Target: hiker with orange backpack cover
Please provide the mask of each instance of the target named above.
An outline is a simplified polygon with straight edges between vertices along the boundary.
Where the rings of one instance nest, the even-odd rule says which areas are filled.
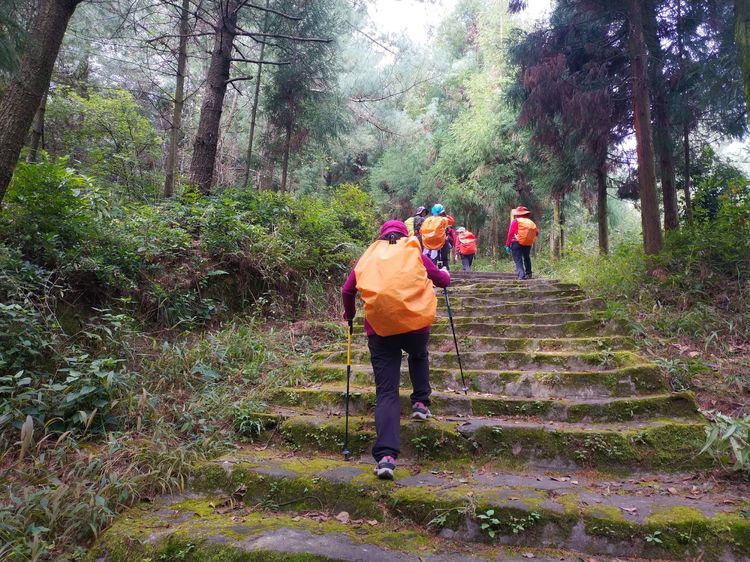
[[[423,248],[423,253],[428,256],[433,263],[447,269],[450,259],[450,252],[453,247],[453,234],[456,232],[451,228],[455,221],[453,217],[447,214],[443,205],[438,203],[433,206],[431,212],[431,216],[425,219],[421,227],[421,240]]]
[[[477,251],[477,240],[476,236],[464,227],[458,227],[457,232],[456,259],[460,258],[463,266],[463,271],[471,271],[472,264]]]
[[[538,229],[536,225],[529,217],[531,213],[525,206],[520,206],[513,210],[514,219],[511,223],[506,241],[506,253],[511,253],[515,263],[517,278],[521,280],[532,278],[532,269],[530,256],[530,252],[538,234]]]
[[[445,288],[450,285],[450,276],[447,270],[438,269],[428,256],[423,255],[417,238],[408,236],[406,225],[402,221],[390,220],[383,224],[378,238],[361,257],[342,288],[344,319],[351,323],[356,313],[356,293],[360,292],[364,302],[365,326],[376,388],[375,422],[377,437],[372,452],[376,464],[375,472],[380,479],[392,479],[400,449],[400,406],[399,390],[402,351],[407,351],[409,372],[413,391],[411,395],[412,418],[424,421],[432,415],[429,410],[431,391],[429,380],[429,356],[427,348],[431,327],[436,314],[437,302],[434,286]]]

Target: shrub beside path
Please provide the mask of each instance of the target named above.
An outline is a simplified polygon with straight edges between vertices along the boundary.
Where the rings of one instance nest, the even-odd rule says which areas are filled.
[[[442,298],[431,347],[434,418],[426,423],[409,420],[408,379],[404,368],[402,454],[394,483],[375,480],[368,450],[374,440],[372,375],[360,320],[353,360],[351,438],[352,462],[343,462],[345,349],[319,352],[302,385],[273,390],[270,409],[242,420],[255,442],[197,468],[186,495],[161,498],[130,510],[102,535],[89,556],[97,560],[417,560],[574,559],[583,555],[673,559],[750,560],[750,527],[747,485],[711,479],[712,458],[699,454],[705,439],[705,422],[691,393],[671,393],[657,366],[638,355],[621,325],[604,319],[602,301],[587,298],[577,286],[542,279],[520,282],[505,273],[457,273],[451,295],[463,362],[471,389],[465,397]]]

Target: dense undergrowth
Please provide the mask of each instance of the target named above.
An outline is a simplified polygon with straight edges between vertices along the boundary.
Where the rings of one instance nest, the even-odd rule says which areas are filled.
[[[697,208],[693,221],[684,224],[678,232],[669,233],[663,252],[656,256],[645,256],[639,239],[624,240],[607,256],[599,256],[592,243],[595,239],[588,227],[578,227],[569,234],[565,256],[558,263],[540,258],[537,268],[542,274],[581,284],[592,296],[606,299],[608,315],[628,322],[642,349],[660,363],[675,391],[693,389],[701,406],[715,422],[708,435],[709,447],[717,457],[739,469],[750,470],[750,445],[747,428],[750,405],[750,296],[750,197],[746,190],[710,200],[712,204]]]
[[[376,224],[367,195],[354,186],[342,186],[321,197],[296,197],[267,192],[228,190],[206,197],[187,191],[178,199],[150,204],[114,199],[61,161],[19,165],[0,217],[0,451],[0,484],[0,559],[46,560],[62,553],[72,557],[121,509],[140,498],[181,488],[193,463],[226,449],[236,441],[235,422],[241,400],[262,398],[264,390],[298,376],[289,360],[298,363],[310,349],[310,337],[289,321],[315,314],[330,314],[326,287],[345,272],[350,261],[371,238]]]

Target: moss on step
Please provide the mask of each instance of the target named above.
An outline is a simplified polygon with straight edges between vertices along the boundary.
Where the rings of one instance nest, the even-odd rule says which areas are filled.
[[[714,465],[709,455],[698,455],[705,438],[702,424],[669,423],[663,426],[654,426],[639,430],[564,430],[508,426],[486,426],[478,429],[471,435],[484,453],[501,457],[519,457],[533,461],[556,461],[562,459],[580,466],[592,467],[607,471],[622,469],[652,469],[670,471],[705,468]]]
[[[465,370],[465,374],[474,391],[515,395],[508,386],[518,384],[522,379],[552,388],[569,388],[572,392],[555,393],[561,396],[571,396],[580,391],[585,395],[590,394],[585,390],[590,388],[606,390],[607,395],[615,397],[637,394],[657,394],[667,391],[666,383],[658,367],[650,363],[606,371],[578,372],[567,371],[547,372],[540,370],[532,372],[504,371]],[[309,381],[324,383],[345,381],[346,375],[345,367],[334,365],[313,365],[309,370]],[[436,368],[432,368],[430,372],[431,381],[434,387],[441,388],[450,387],[459,389],[459,375],[455,370]],[[372,372],[369,366],[355,364],[352,374],[352,383],[362,385],[372,384]],[[409,380],[405,368],[402,373],[402,381]]]
[[[277,510],[291,511],[327,509],[335,511],[347,511],[355,517],[382,520],[382,511],[377,504],[381,491],[377,482],[373,481],[371,471],[367,468],[325,459],[274,459],[269,467],[265,462],[236,462],[226,468],[214,462],[206,463],[196,469],[192,486],[194,490],[202,492],[222,491],[229,494],[244,484],[246,490],[244,503],[257,504]],[[344,468],[349,471],[359,472],[359,476],[370,476],[367,480],[351,475],[349,481],[340,481],[323,478],[338,468]]]
[[[642,398],[624,399],[608,402],[572,404],[567,410],[567,421],[571,422],[597,420],[622,421],[651,418],[658,416],[672,416],[678,418],[687,418],[694,417],[698,420],[698,406],[692,393],[676,393],[676,394]]]
[[[558,408],[559,405],[551,401],[527,399],[502,399],[486,397],[471,397],[471,406],[473,415],[478,416],[530,416],[549,417],[553,409],[564,410],[564,408]],[[563,413],[559,416],[555,416],[555,419],[562,419]]]
[[[217,499],[204,498],[179,503],[164,507],[150,505],[133,508],[101,536],[88,555],[88,561],[127,562],[154,560],[187,560],[197,562],[272,561],[277,560],[305,562],[334,560],[328,557],[268,550],[251,550],[246,545],[265,534],[284,529],[308,532],[314,535],[332,535],[345,536],[354,544],[367,544],[385,548],[396,548],[402,552],[420,552],[429,554],[435,547],[435,541],[430,535],[406,529],[394,529],[388,526],[362,526],[346,525],[334,520],[322,521],[263,511],[237,510],[231,514],[219,512],[214,507],[221,502]]]

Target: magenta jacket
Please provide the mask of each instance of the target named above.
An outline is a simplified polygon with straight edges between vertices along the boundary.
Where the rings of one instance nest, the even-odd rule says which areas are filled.
[[[356,300],[357,288],[356,275],[353,268],[341,290],[344,308],[344,317],[346,320],[353,319],[356,313]],[[451,281],[449,273],[441,270],[426,256],[422,255],[422,260],[427,271],[428,278],[432,281],[434,285],[441,288],[448,287]],[[364,325],[367,336],[377,335],[365,318]],[[416,331],[413,333],[422,333],[430,331],[430,326]]]

